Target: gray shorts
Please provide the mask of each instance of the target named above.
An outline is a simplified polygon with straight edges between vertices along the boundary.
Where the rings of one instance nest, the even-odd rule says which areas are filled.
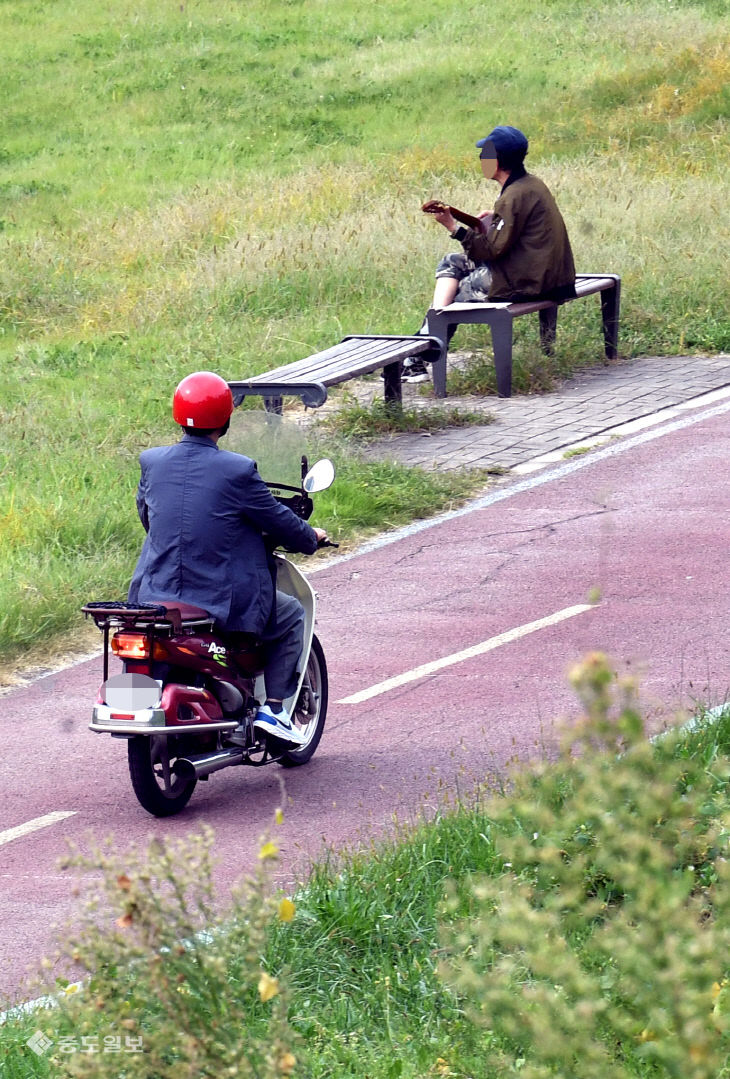
[[[439,263],[436,270],[436,278],[451,278],[460,282],[454,302],[487,302],[492,277],[488,263],[476,263],[465,255],[464,251],[446,254]]]

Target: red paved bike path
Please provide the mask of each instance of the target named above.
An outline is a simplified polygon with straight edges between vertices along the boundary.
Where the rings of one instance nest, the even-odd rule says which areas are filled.
[[[726,411],[641,444],[583,457],[567,475],[550,475],[500,490],[499,501],[320,570],[311,578],[320,598],[318,628],[329,659],[331,696],[328,727],[316,758],[305,768],[284,773],[279,769],[230,769],[200,783],[186,812],[159,822],[138,807],[128,782],[124,744],[86,731],[90,708],[99,680],[99,662],[87,662],[0,698],[5,751],[0,758],[0,831],[58,810],[75,813],[64,821],[0,846],[0,993],[13,994],[57,936],[54,925],[74,916],[73,877],[56,869],[67,838],[84,844],[88,835],[114,835],[120,851],[150,835],[184,836],[206,822],[216,830],[221,895],[253,865],[260,838],[280,801],[279,778],[284,775],[291,804],[277,835],[283,850],[282,872],[290,878],[325,847],[366,841],[390,824],[393,813],[411,817],[445,790],[463,789],[516,754],[542,753],[554,744],[554,719],[578,710],[565,673],[586,652],[600,647],[642,677],[642,693],[653,728],[695,702],[724,702],[730,685],[730,647],[727,642],[728,415]],[[351,693],[585,601],[595,586],[602,592],[600,604],[565,621],[357,704],[338,703]]]

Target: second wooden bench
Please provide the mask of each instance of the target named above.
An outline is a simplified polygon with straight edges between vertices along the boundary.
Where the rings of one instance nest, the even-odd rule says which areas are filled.
[[[400,407],[402,400],[401,367],[404,360],[433,348],[440,348],[442,341],[423,336],[350,335],[328,349],[254,377],[250,380],[229,383],[235,395],[246,396],[246,390],[264,396],[268,411],[280,411],[282,387],[286,387],[285,392],[301,395],[304,403],[321,404],[320,395],[312,386],[327,387],[382,369],[384,374],[384,400],[395,407]]]

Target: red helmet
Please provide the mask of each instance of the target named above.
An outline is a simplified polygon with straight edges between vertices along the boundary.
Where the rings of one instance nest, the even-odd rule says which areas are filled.
[[[212,372],[200,371],[189,375],[180,382],[176,389],[173,400],[173,418],[180,426],[213,430],[225,425],[232,414],[234,406],[231,389],[223,378]]]

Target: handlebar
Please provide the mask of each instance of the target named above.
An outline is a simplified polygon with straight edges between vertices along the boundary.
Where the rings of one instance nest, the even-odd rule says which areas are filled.
[[[308,520],[313,511],[313,503],[311,498],[303,491],[289,485],[265,481],[272,492],[284,490],[294,492],[292,495],[274,494],[276,501],[288,508],[304,521]],[[318,541],[317,549],[328,547],[338,548],[339,544],[329,539]],[[303,471],[307,463],[306,458],[302,458]]]
[[[312,513],[314,508],[313,503],[310,497],[302,492],[299,492],[291,496],[279,495],[275,495],[276,501],[286,506],[299,517],[304,520],[308,520]],[[277,485],[277,489],[281,489],[283,485]]]

